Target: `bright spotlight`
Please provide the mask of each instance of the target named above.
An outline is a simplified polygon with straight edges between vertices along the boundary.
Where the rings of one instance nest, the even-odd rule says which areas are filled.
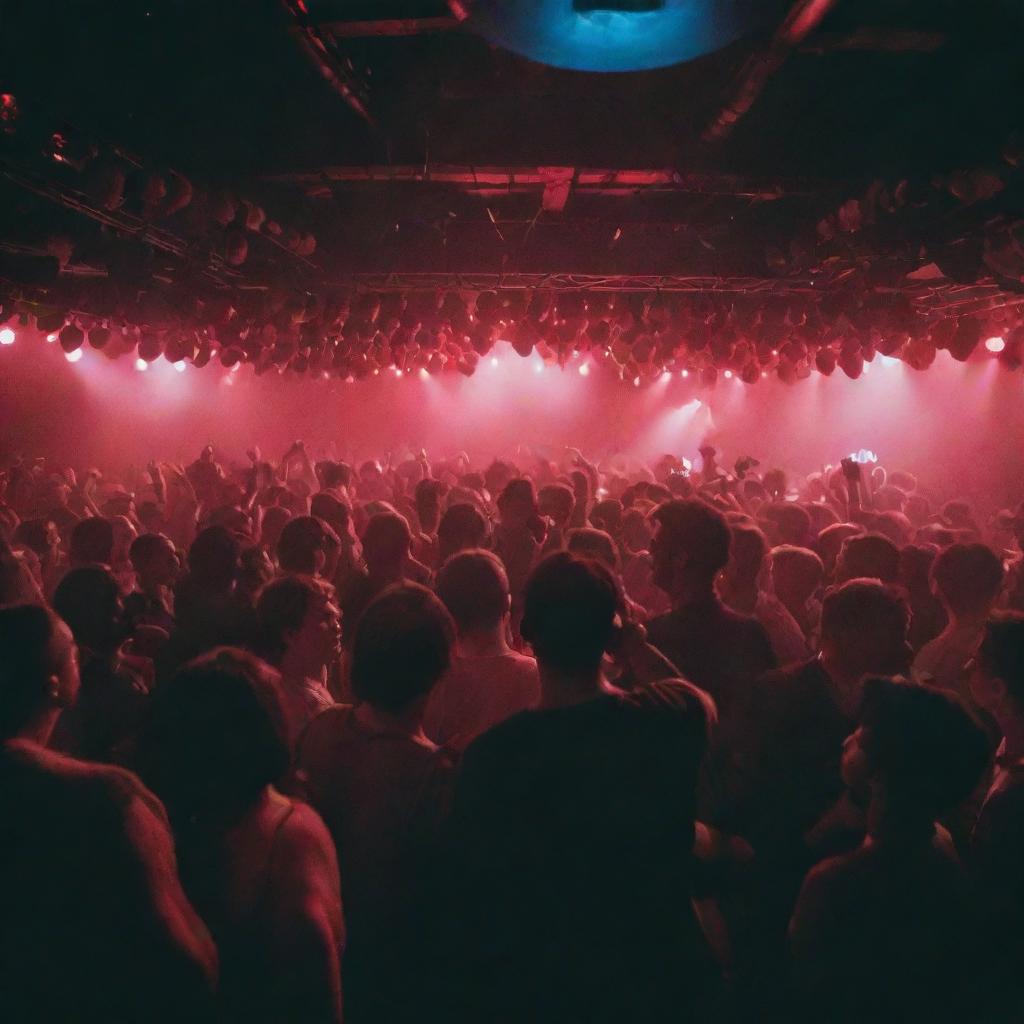
[[[670,381],[672,374],[668,371],[664,371],[661,376],[660,379],[662,383],[666,383]]]
[[[582,376],[588,376],[590,372],[589,365],[585,363],[580,365],[579,370],[579,374]]]
[[[6,327],[0,330],[0,345],[11,345],[15,342],[16,336],[14,330]]]
[[[184,360],[180,360],[172,364],[175,370],[179,373],[184,373],[186,369],[186,364]]]
[[[58,336],[57,333],[51,333],[46,335],[46,340],[48,343],[52,343],[56,341]]]
[[[689,371],[686,369],[682,369],[680,373],[680,377],[684,379],[689,377]]]
[[[396,368],[395,371],[395,376],[399,378],[403,377],[403,372],[400,368]]]
[[[985,342],[985,348],[990,352],[995,353],[999,353],[1003,351],[1005,347],[1005,340],[1001,337],[996,336],[988,338]],[[0,331],[1,336],[4,332]]]
[[[65,357],[69,363],[76,363],[82,359],[84,353],[82,349],[77,349],[73,351],[65,353]]]
[[[733,379],[733,372],[727,368],[724,372],[724,377],[727,379]]]
[[[135,366],[136,370],[140,372],[144,372],[148,370],[149,364],[143,359],[137,358],[135,362]]]
[[[492,367],[496,367],[499,365],[499,361],[496,357],[492,357],[490,361],[490,363]]]

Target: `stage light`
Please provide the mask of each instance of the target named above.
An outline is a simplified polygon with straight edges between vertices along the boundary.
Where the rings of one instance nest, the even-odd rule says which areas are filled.
[[[727,379],[732,379],[733,377],[733,372],[728,369],[724,371],[724,377]]]
[[[672,374],[668,371],[664,371],[661,375],[660,379],[662,383],[666,383],[670,381]]]
[[[10,328],[4,327],[6,328],[0,329],[0,345],[12,345],[16,339],[16,333]]]
[[[1005,348],[1005,340],[1001,337],[996,336],[988,338],[985,342],[985,348],[992,353],[1001,353]]]
[[[429,374],[425,367],[419,370],[419,377],[424,380],[428,379]]]
[[[82,359],[84,353],[82,349],[78,348],[70,352],[65,352],[65,357],[69,363],[76,363]]]
[[[583,363],[579,368],[579,374],[582,376],[588,376],[590,371],[589,364]]]
[[[45,340],[49,343],[54,343],[57,339],[58,335],[55,333],[48,333]]]
[[[136,370],[140,372],[144,372],[148,370],[149,364],[144,360],[138,357],[135,362],[135,366]]]
[[[490,361],[492,367],[496,367],[499,365],[499,361],[496,357],[492,357]]]
[[[403,371],[399,368],[395,368],[395,376],[399,378],[403,377]]]
[[[175,370],[179,373],[184,373],[186,369],[186,363],[184,360],[180,360],[172,364]]]
[[[683,369],[680,373],[680,377],[684,379],[689,377],[689,372],[687,369]]]

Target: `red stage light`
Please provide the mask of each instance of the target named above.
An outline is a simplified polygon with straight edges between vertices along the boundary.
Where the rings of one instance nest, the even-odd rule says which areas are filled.
[[[15,331],[10,328],[5,327],[5,328],[0,329],[0,345],[5,345],[5,346],[14,344],[16,337]]]
[[[1005,340],[1001,337],[996,336],[988,338],[985,342],[985,348],[990,352],[995,353],[999,353],[1003,351],[1005,347]]]

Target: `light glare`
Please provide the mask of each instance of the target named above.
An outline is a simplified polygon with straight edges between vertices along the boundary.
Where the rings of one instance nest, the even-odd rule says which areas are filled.
[[[987,339],[985,343],[985,347],[989,352],[996,353],[1002,352],[1005,348],[1005,340],[1001,337],[995,336]]]
[[[180,360],[173,364],[174,369],[179,373],[184,373],[186,369],[186,364],[184,360]]]
[[[145,360],[141,358],[137,358],[135,362],[135,366],[136,370],[140,372],[144,372],[148,370],[148,364]]]
[[[69,363],[76,363],[82,359],[84,353],[82,349],[77,349],[73,351],[65,353],[65,357]]]
[[[0,329],[0,345],[11,345],[15,342],[16,336],[14,330],[4,327],[6,328]]]
[[[579,370],[580,375],[584,376],[588,376],[590,371],[589,364],[584,363],[580,365]]]

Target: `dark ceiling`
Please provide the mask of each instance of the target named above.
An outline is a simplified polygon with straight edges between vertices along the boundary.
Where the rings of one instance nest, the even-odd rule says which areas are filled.
[[[254,285],[280,273],[291,287],[314,289],[330,275],[371,272],[686,274],[796,278],[837,259],[846,269],[894,260],[904,274],[952,246],[980,269],[981,235],[995,212],[1012,220],[1020,210],[1020,174],[1008,181],[1004,149],[1024,120],[1024,61],[1020,60],[1021,3],[1005,0],[760,0],[758,27],[730,46],[692,62],[642,73],[588,74],[539,65],[486,42],[455,14],[473,11],[469,0],[0,0],[0,90],[17,98],[20,125],[4,142],[5,167],[44,204],[68,206],[66,192],[77,187],[65,167],[37,167],[52,131],[128,157],[133,167],[179,172],[205,188],[225,187],[265,205],[272,217],[316,236],[317,252],[300,267],[260,243],[236,275],[255,274]],[[24,249],[45,246],[27,225],[58,227],[10,186],[0,190],[0,238]],[[994,167],[1002,177],[998,212],[984,188],[951,186],[956,174]],[[779,34],[800,11],[824,16],[801,37]],[[860,201],[862,222],[837,221],[837,212],[851,198]],[[197,231],[181,228],[182,243],[195,255]],[[613,177],[620,171],[651,171],[648,179]],[[97,269],[87,238],[80,260]]]

